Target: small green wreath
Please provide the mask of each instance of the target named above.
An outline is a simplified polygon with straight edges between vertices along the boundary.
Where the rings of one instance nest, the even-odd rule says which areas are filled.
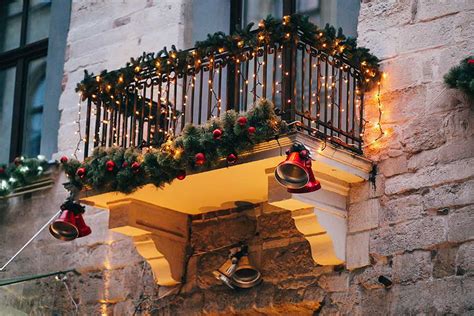
[[[454,88],[458,89],[462,91],[468,95],[470,99],[474,99],[474,57],[470,56],[461,61],[459,65],[453,67],[449,71],[444,77],[444,81],[449,88]]]

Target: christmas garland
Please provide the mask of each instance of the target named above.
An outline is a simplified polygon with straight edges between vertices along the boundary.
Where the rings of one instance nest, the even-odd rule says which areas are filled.
[[[368,48],[358,47],[355,39],[343,35],[341,27],[337,30],[328,24],[322,29],[308,21],[308,17],[296,14],[278,19],[269,16],[260,22],[256,30],[252,30],[254,24],[252,23],[230,35],[219,32],[209,36],[205,41],[197,42],[192,50],[179,50],[173,45],[169,51],[166,47],[157,53],[143,53],[139,58],[133,58],[122,68],[108,72],[104,69],[98,76],[85,70],[84,79],[77,85],[76,91],[80,93],[83,100],[90,98],[94,100],[101,100],[103,104],[111,104],[126,93],[130,84],[156,75],[160,76],[172,72],[182,74],[191,72],[198,73],[204,61],[209,61],[210,57],[225,54],[232,60],[242,59],[243,54],[249,51],[249,47],[256,48],[264,46],[282,45],[301,40],[327,55],[338,57],[360,70],[363,77],[361,88],[368,89],[380,80],[379,59],[370,53]]]
[[[146,184],[153,184],[159,188],[175,179],[184,180],[187,172],[205,170],[216,166],[225,160],[229,165],[236,163],[240,154],[250,149],[257,143],[273,139],[287,130],[286,124],[277,117],[272,103],[266,100],[261,100],[254,108],[246,113],[238,113],[232,110],[226,112],[219,118],[211,119],[203,126],[187,125],[180,136],[170,138],[158,148],[142,150],[137,148],[131,148],[125,149],[120,147],[102,148],[96,148],[92,156],[82,162],[62,156],[61,162],[70,181],[70,189],[74,188],[78,190],[91,188],[105,192],[118,191],[129,193]]]
[[[36,158],[31,158],[19,157],[14,160],[14,162],[8,165],[0,165],[0,197],[5,197],[15,190],[30,184],[41,178],[48,167],[48,163],[45,157],[40,155]]]
[[[466,93],[470,98],[474,98],[474,56],[463,59],[460,64],[450,69],[448,73],[444,76],[444,80],[448,87],[452,88],[456,88]]]

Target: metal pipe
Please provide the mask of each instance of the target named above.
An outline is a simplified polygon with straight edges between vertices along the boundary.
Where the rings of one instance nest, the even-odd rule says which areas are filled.
[[[58,276],[58,277],[67,273],[71,272],[77,275],[82,275],[75,269],[69,269],[71,270],[67,270],[54,272],[42,274],[22,277],[0,280],[0,287],[3,286],[19,283],[27,281],[34,280],[51,276]]]
[[[61,212],[63,210],[60,210],[54,214],[35,234],[12,256],[0,269],[0,271],[3,271],[19,254],[48,226]]]

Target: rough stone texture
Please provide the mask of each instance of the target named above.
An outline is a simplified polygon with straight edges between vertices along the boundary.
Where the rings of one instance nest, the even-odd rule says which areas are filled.
[[[262,214],[250,211],[193,221],[192,253],[187,266],[187,279],[182,286],[166,288],[155,285],[149,266],[137,253],[130,238],[108,231],[108,212],[88,207],[85,218],[94,235],[67,243],[54,240],[45,232],[2,273],[3,278],[77,268],[82,276],[68,275],[67,283],[81,315],[123,315],[140,314],[175,315],[228,314],[251,315],[366,315],[471,314],[474,309],[474,210],[474,108],[464,95],[455,90],[445,89],[441,79],[449,69],[474,50],[474,1],[406,0],[363,0],[359,14],[358,43],[371,49],[381,60],[388,77],[382,86],[383,124],[388,133],[378,144],[365,148],[366,157],[379,163],[375,184],[368,181],[352,184],[349,198],[346,261],[345,266],[329,267],[317,266],[312,259],[309,245],[295,227],[289,212],[279,211]],[[74,121],[77,115],[75,85],[81,79],[85,68],[95,72],[120,67],[132,56],[175,44],[181,48],[189,47],[191,0],[91,1],[74,1],[69,34],[62,94],[59,107],[61,114],[57,156],[71,154],[76,142]],[[67,194],[60,186],[62,177],[54,189],[0,202],[0,261],[5,262],[55,211]],[[74,313],[74,306],[63,284],[50,277],[0,288],[0,314],[9,308],[35,315],[69,315]],[[257,288],[234,292],[218,282],[211,274],[226,258],[228,247],[241,239],[249,241],[251,261],[261,270],[264,281]],[[367,94],[366,120],[373,123],[378,114],[373,99],[374,91]],[[377,280],[382,275],[390,279],[394,284],[388,289]],[[371,141],[372,131],[367,131],[367,143]]]

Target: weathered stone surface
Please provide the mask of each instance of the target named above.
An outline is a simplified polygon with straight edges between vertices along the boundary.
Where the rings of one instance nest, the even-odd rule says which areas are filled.
[[[287,238],[297,236],[301,236],[301,233],[296,229],[295,224],[290,211],[286,211],[286,212],[262,214],[262,216],[259,216],[257,222],[257,231],[261,239],[280,238]]]
[[[428,210],[433,210],[443,208],[453,208],[467,205],[474,204],[474,180],[470,180],[465,182],[449,184],[437,187],[431,188],[425,193],[423,195],[421,204],[425,206],[423,207]]]
[[[425,214],[424,209],[422,203],[422,199],[421,195],[416,194],[414,195],[404,196],[397,198],[386,198],[382,199],[382,206],[379,214],[380,220],[380,225],[394,224],[406,221],[415,219],[420,218]]]
[[[474,271],[474,242],[468,242],[463,244],[459,247],[459,248],[457,256],[457,269],[456,274],[461,275],[468,274],[472,274]]]
[[[466,207],[453,211],[448,218],[448,240],[452,242],[460,242],[474,239],[474,204]]]
[[[349,288],[349,275],[346,271],[342,273],[327,275],[323,275],[319,278],[318,283],[320,287],[322,287],[325,291],[330,292],[343,292],[348,290]]]
[[[255,235],[256,229],[256,221],[244,215],[236,214],[225,217],[220,217],[202,221],[203,222],[193,222],[192,229],[193,232],[191,241],[196,251],[203,251],[221,247],[223,246],[235,244],[241,241],[250,239]]]
[[[363,269],[362,271],[357,271],[354,276],[354,283],[359,284],[366,290],[371,290],[375,289],[384,288],[383,284],[379,282],[379,277],[384,276],[392,280],[392,269],[389,265],[381,263],[381,264],[377,263]]]
[[[441,278],[453,275],[455,274],[456,266],[456,258],[458,247],[450,247],[444,248],[437,249],[433,251],[434,258],[433,259],[433,278]]]
[[[451,182],[458,182],[469,178],[474,177],[474,168],[470,167],[474,164],[474,158],[467,158],[446,165],[426,167],[413,174],[403,174],[387,179],[385,183],[385,193],[389,195],[415,190],[426,187],[434,186]]]
[[[379,174],[376,177],[375,183],[370,182],[366,181],[359,183],[355,183],[351,185],[349,197],[349,203],[352,204],[364,201],[368,199],[382,196],[384,192],[384,186],[385,178]]]
[[[423,281],[407,285],[397,286],[392,289],[392,313],[403,315],[416,313],[439,314],[459,314],[473,309],[473,297],[474,281],[473,279],[453,277],[454,278],[437,279],[430,281]]]
[[[422,279],[426,279],[431,276],[431,272],[433,268],[431,262],[431,251],[422,251],[416,250],[412,252],[394,256],[393,261],[393,281],[396,283],[402,283],[415,282]]]
[[[351,270],[354,269],[365,266],[370,264],[369,251],[369,240],[370,236],[368,231],[366,232],[355,233],[347,235],[346,252],[346,263],[347,269]]]
[[[348,215],[348,226],[349,232],[356,232],[370,229],[374,228],[378,226],[379,220],[380,201],[377,199],[370,199],[370,200],[350,205]]]
[[[387,178],[398,174],[404,173],[408,171],[407,162],[406,156],[402,155],[395,158],[386,159],[379,164],[379,169],[382,174]]]
[[[439,216],[435,217],[434,216],[399,224],[393,226],[372,231],[370,237],[370,253],[385,255],[395,254],[417,249],[427,249],[435,245],[443,242],[447,240],[446,224],[444,218]]]

